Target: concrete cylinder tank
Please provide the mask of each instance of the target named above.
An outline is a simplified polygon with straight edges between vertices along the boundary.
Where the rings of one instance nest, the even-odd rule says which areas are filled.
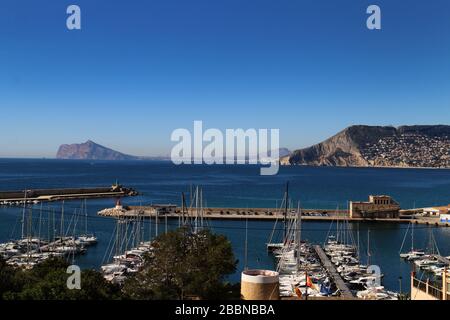
[[[241,275],[241,298],[244,300],[279,300],[279,276],[278,272],[267,270],[244,270]]]

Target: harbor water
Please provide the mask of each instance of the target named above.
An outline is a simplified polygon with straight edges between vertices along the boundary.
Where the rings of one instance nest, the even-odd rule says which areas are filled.
[[[290,197],[294,202],[301,201],[302,208],[346,209],[348,200],[366,200],[369,194],[388,194],[399,202],[402,208],[424,207],[450,204],[450,170],[422,169],[301,167],[281,167],[278,176],[259,176],[259,166],[248,165],[212,166],[201,165],[175,166],[169,162],[139,161],[108,162],[104,161],[82,161],[39,159],[0,159],[0,190],[109,186],[117,181],[125,186],[135,188],[142,195],[123,199],[125,205],[142,205],[161,203],[181,204],[181,192],[189,192],[191,184],[202,186],[205,206],[218,207],[278,207],[282,201],[285,182],[290,182]],[[358,224],[349,223],[355,234],[359,228],[361,261],[366,262],[367,234],[370,228],[370,263],[379,265],[384,276],[383,283],[388,289],[398,291],[401,282],[403,291],[409,291],[410,265],[399,258],[399,252],[408,224],[370,222]],[[98,237],[99,242],[83,255],[75,258],[75,263],[84,268],[97,268],[108,259],[107,250],[114,236],[115,219],[96,216],[98,210],[114,206],[114,199],[94,199],[87,201],[89,229]],[[266,244],[274,225],[274,221],[248,221],[248,267],[274,269],[274,259],[266,253]],[[244,265],[245,220],[215,220],[207,222],[213,231],[225,234],[230,240],[239,263],[236,273],[230,277],[230,281],[238,281]],[[0,242],[20,238],[22,208],[0,206]],[[303,222],[302,239],[319,244],[323,243],[330,230],[330,222],[311,222]],[[47,233],[49,212],[60,210],[61,203],[34,205],[33,221],[41,217],[42,222],[41,235]],[[450,256],[450,228],[432,228],[440,251],[443,256]],[[419,224],[415,229],[415,247],[425,249],[428,241],[429,226]],[[80,200],[65,202],[65,213],[68,224],[72,215],[83,206]],[[143,234],[147,237],[156,235],[155,224],[147,220]],[[167,229],[178,227],[178,220],[168,220]],[[164,220],[160,220],[158,232],[165,232]],[[405,240],[405,250],[410,249],[410,237]],[[34,227],[35,236],[39,231]]]

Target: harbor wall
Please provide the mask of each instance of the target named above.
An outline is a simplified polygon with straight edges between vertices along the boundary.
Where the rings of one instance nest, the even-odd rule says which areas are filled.
[[[30,201],[36,200],[41,201],[54,201],[68,199],[80,199],[100,197],[133,196],[138,195],[138,192],[131,188],[127,188],[120,185],[113,185],[109,187],[76,188],[63,188],[41,189],[18,190],[10,191],[0,191],[0,202],[4,204],[10,202],[14,204],[25,200]]]
[[[111,192],[111,188],[106,188],[100,187],[98,188],[75,188],[53,189],[44,189],[28,190],[27,194],[27,198],[36,198],[42,196],[62,195],[73,194],[83,194],[98,193],[102,193]],[[3,191],[5,192],[0,191],[0,199],[24,199],[25,194],[25,190],[17,191]]]

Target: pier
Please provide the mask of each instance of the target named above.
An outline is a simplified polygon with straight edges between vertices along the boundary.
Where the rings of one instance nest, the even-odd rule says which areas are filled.
[[[202,208],[202,217],[206,219],[220,219],[241,220],[245,219],[254,220],[274,220],[283,218],[283,214],[278,208],[217,208],[209,207],[207,208]],[[183,208],[168,204],[166,209],[163,205],[156,205],[152,206],[117,206],[114,208],[108,208],[97,212],[100,216],[123,217],[123,218],[144,217],[152,218],[157,217],[166,217],[169,219],[177,219],[183,216],[182,209]],[[325,220],[340,219],[344,220],[348,215],[348,211],[341,210],[309,209],[302,214],[302,219],[309,220]],[[197,209],[185,209],[184,217],[194,217],[197,213]],[[290,212],[287,217],[296,215]]]
[[[29,203],[48,202],[66,200],[97,198],[109,198],[131,196],[138,195],[138,192],[131,188],[124,187],[118,184],[115,184],[109,187],[79,188],[66,188],[44,189],[36,189],[9,191],[0,191],[0,205],[17,205],[25,203]]]
[[[436,218],[419,217],[414,219],[409,215],[401,216],[397,218],[379,218],[349,217],[349,212],[345,210],[315,209],[302,209],[302,220],[309,221],[320,221],[329,222],[335,220],[344,221],[365,222],[398,223],[409,223],[412,221],[417,224],[433,225],[443,227],[449,227],[450,223],[441,222]],[[201,216],[205,219],[216,220],[249,220],[272,221],[279,219],[283,220],[283,214],[278,208],[222,208],[207,207],[203,208]],[[139,217],[144,218],[155,218],[180,219],[182,216],[182,208],[175,205],[125,206],[121,206],[104,209],[98,212],[98,215],[106,217],[135,218]],[[185,217],[193,217],[197,214],[195,209],[185,209]],[[289,212],[288,217],[295,215],[293,212]]]
[[[318,245],[315,245],[314,248],[321,261],[323,266],[327,269],[328,274],[333,278],[333,280],[340,292],[342,297],[347,300],[351,300],[355,299],[355,298],[333,265],[326,255],[322,248]]]

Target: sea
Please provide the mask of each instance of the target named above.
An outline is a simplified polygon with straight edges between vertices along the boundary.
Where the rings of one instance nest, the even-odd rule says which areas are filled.
[[[281,206],[285,185],[288,181],[290,198],[295,205],[300,201],[302,208],[346,209],[350,200],[366,200],[370,194],[384,194],[392,196],[404,208],[427,207],[437,205],[446,205],[450,203],[450,170],[442,169],[355,168],[291,166],[283,166],[276,176],[261,176],[259,165],[175,165],[167,161],[91,161],[40,159],[0,159],[0,190],[23,190],[28,189],[108,186],[117,182],[125,186],[135,188],[141,195],[122,199],[123,205],[180,204],[182,191],[188,196],[194,185],[203,189],[204,206],[211,207],[272,208]],[[384,275],[383,284],[389,290],[409,292],[411,266],[399,257],[401,246],[405,252],[411,245],[410,235],[406,235],[408,224],[366,222],[349,224],[356,240],[356,229],[359,234],[361,259],[364,264],[367,260],[367,243],[370,238],[370,263],[378,265]],[[247,228],[245,220],[235,221],[214,220],[206,222],[212,231],[226,236],[231,242],[238,264],[236,272],[228,277],[229,281],[238,282],[245,263],[245,241],[247,229],[247,266],[251,268],[275,269],[275,260],[266,250],[266,244],[274,227],[274,221],[248,221]],[[88,229],[98,237],[99,242],[84,254],[75,258],[75,263],[81,267],[97,269],[110,260],[111,244],[114,240],[115,219],[97,216],[98,210],[115,206],[115,199],[93,199],[86,202],[88,215]],[[419,225],[415,227],[414,244],[416,248],[427,248],[431,231],[442,256],[450,256],[450,228]],[[22,208],[0,206],[0,242],[21,238]],[[321,245],[334,229],[330,222],[303,221],[302,226],[302,239]],[[36,204],[33,209],[33,233],[45,236],[49,223],[45,222],[53,211],[60,212],[62,203]],[[66,226],[74,225],[74,217],[81,212],[82,200],[65,201],[64,208]],[[155,236],[155,224],[148,223],[148,230],[143,237]],[[169,219],[167,229],[178,227],[178,221]],[[165,232],[165,226],[159,225],[159,232]],[[84,229],[84,223],[79,222],[79,229]],[[37,227],[38,218],[42,225]]]

